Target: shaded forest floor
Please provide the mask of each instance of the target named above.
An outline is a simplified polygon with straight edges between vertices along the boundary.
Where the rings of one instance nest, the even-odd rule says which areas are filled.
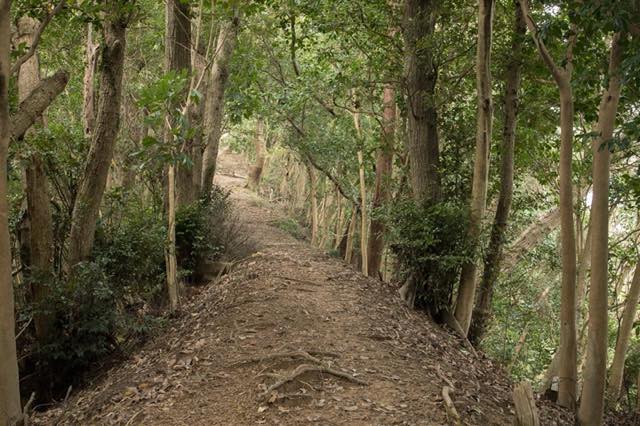
[[[231,191],[237,214],[255,248],[255,253],[235,264],[231,272],[218,281],[194,290],[181,316],[152,341],[140,348],[129,360],[105,373],[63,404],[33,419],[35,424],[166,425],[252,425],[256,424],[381,425],[450,425],[442,395],[443,386],[455,387],[452,399],[465,425],[512,425],[511,382],[499,367],[481,355],[479,360],[469,353],[455,336],[433,324],[421,313],[408,310],[400,301],[394,287],[363,276],[350,267],[273,225],[285,217],[279,209],[244,188],[246,167],[241,157],[224,151],[220,161],[218,183]],[[565,413],[542,404],[542,425],[571,424]]]

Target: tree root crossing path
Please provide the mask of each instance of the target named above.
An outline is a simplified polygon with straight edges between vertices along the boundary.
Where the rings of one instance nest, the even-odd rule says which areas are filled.
[[[218,183],[229,190],[239,219],[254,248],[253,254],[235,263],[228,274],[191,292],[180,317],[125,361],[107,371],[58,406],[34,418],[31,423],[75,425],[355,425],[513,425],[512,383],[497,365],[480,354],[475,356],[454,334],[432,323],[424,314],[405,308],[397,294],[396,287],[361,275],[345,263],[288,234],[276,225],[286,217],[279,207],[245,189],[246,165],[240,156],[223,151],[217,177]],[[543,404],[541,408],[542,425],[562,424],[562,414]]]

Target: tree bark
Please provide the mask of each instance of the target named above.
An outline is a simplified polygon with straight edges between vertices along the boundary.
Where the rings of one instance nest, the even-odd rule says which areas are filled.
[[[631,336],[636,316],[638,304],[640,303],[640,261],[638,261],[634,273],[625,304],[621,324],[619,328],[613,360],[609,372],[608,397],[611,402],[615,402],[619,399],[622,388],[625,359],[626,353],[629,346]]]
[[[433,58],[433,52],[424,46],[426,39],[433,35],[436,19],[436,2],[432,0],[406,0],[404,10],[403,36],[405,41],[405,67],[408,113],[408,152],[410,160],[410,175],[413,194],[417,202],[435,202],[440,199],[439,144],[437,125],[437,111],[435,103],[435,90],[437,79],[437,68]]]
[[[178,0],[167,0],[165,7],[165,68],[167,72],[186,73],[187,79],[192,73],[192,56],[191,8],[189,2]],[[194,138],[188,138],[182,142],[181,149],[182,154],[189,158],[191,164],[177,164],[175,168],[176,198],[176,208],[190,204],[195,201],[197,195],[193,183],[194,161],[193,162]],[[199,106],[188,104],[186,113],[189,119],[193,118],[194,111]],[[183,102],[188,103],[189,90],[185,89],[183,96]],[[165,129],[165,138],[171,137],[169,129]],[[190,126],[196,123],[189,120]]]
[[[256,159],[249,172],[248,187],[254,191],[258,192],[266,158],[266,147],[264,123],[264,119],[260,118],[256,121],[254,143]]]
[[[96,102],[95,95],[95,75],[98,62],[98,54],[99,44],[94,39],[94,34],[93,23],[87,24],[87,37],[85,55],[85,68],[83,82],[83,116],[84,134],[86,139],[90,139],[95,125],[95,106]]]
[[[389,189],[392,176],[393,152],[395,137],[396,108],[395,97],[395,90],[393,86],[388,85],[384,87],[383,96],[383,116],[381,142],[376,154],[376,166],[375,185],[372,203],[372,211],[378,209],[384,206],[390,199],[391,193]],[[369,276],[376,277],[379,275],[384,247],[384,239],[386,228],[384,221],[375,215],[371,220],[369,230],[368,253],[368,272]]]
[[[468,236],[475,253],[478,249],[481,231],[485,214],[489,171],[493,113],[491,61],[492,34],[495,5],[494,0],[479,0],[476,69],[477,101],[477,122],[476,141]],[[466,335],[470,326],[475,298],[477,283],[477,264],[474,258],[463,264],[455,309],[455,316]]]
[[[575,43],[575,28],[572,28],[572,33],[569,37],[563,68],[557,66],[539,35],[538,28],[529,11],[527,0],[519,0],[527,25],[542,59],[552,75],[559,89],[560,107],[560,161],[559,170],[560,192],[560,207],[562,266],[562,274],[560,328],[560,354],[558,403],[562,406],[574,409],[576,400],[577,354],[576,329],[576,249],[573,213],[572,154],[574,115],[574,107],[571,83],[573,60],[573,47]]]
[[[206,101],[204,125],[206,142],[202,161],[201,190],[204,195],[209,194],[213,185],[220,140],[222,132],[222,125],[224,113],[224,96],[229,73],[229,64],[238,36],[240,20],[237,10],[231,21],[223,24],[219,32],[215,54]]]
[[[608,253],[610,152],[608,144],[613,135],[621,89],[620,67],[622,62],[622,36],[618,33],[613,36],[608,71],[608,87],[604,93],[600,104],[598,124],[599,136],[593,140],[592,146],[593,154],[593,193],[591,209],[592,242],[591,253],[591,283],[589,297],[589,318],[585,368],[583,373],[584,383],[578,415],[578,419],[581,425],[601,425],[603,420],[606,379],[608,324]]]
[[[0,0],[0,302],[0,425],[13,424],[19,420],[21,415],[20,396],[15,336],[14,300],[11,270],[11,252],[8,219],[9,210],[7,193],[7,166],[9,141],[12,133],[9,121],[9,102],[8,85],[10,77],[10,4],[11,0]]]
[[[68,74],[64,71],[58,71],[53,75],[42,80],[20,104],[16,112],[11,116],[10,123],[10,135],[12,139],[18,139],[22,138],[28,129],[41,117],[44,112],[55,99],[65,88],[69,78]]]
[[[511,49],[512,54],[506,67],[506,81],[504,99],[504,123],[501,155],[500,186],[499,198],[486,257],[476,305],[473,314],[471,327],[469,333],[469,340],[476,345],[483,339],[491,313],[493,290],[499,276],[508,218],[510,212],[513,196],[514,156],[518,107],[518,94],[520,86],[522,61],[522,48],[523,38],[526,32],[526,24],[520,8],[516,2],[515,7],[515,26],[512,38]]]
[[[103,23],[102,30],[104,42],[99,69],[99,101],[95,127],[92,137],[91,146],[82,181],[77,196],[73,211],[70,235],[68,266],[72,267],[89,257],[93,248],[97,218],[101,201],[105,190],[108,172],[112,159],[119,127],[123,69],[126,41],[125,35],[127,23],[122,11],[115,10],[114,15],[108,15]]]
[[[35,308],[33,318],[34,326],[37,340],[42,344],[51,338],[50,331],[53,324],[51,316],[46,314],[46,303],[49,282],[53,275],[53,223],[47,186],[48,184],[43,162],[39,154],[33,153],[25,169],[25,187],[27,202],[27,212],[25,220],[29,221],[26,252],[28,250],[27,260],[23,259],[23,273],[30,287],[33,303]],[[24,101],[40,82],[39,58],[37,52],[20,66],[18,77],[19,101]],[[39,24],[35,19],[25,16],[18,19],[18,43],[32,44]],[[41,122],[45,124],[43,116]]]
[[[309,178],[310,186],[309,190],[311,221],[312,234],[311,239],[311,245],[317,245],[319,225],[317,196],[317,177],[314,168],[310,164],[306,163],[306,167]]]
[[[435,92],[438,70],[434,60],[432,50],[424,44],[434,33],[437,14],[437,2],[433,0],[405,0],[402,31],[405,44],[404,61],[406,82],[408,117],[407,151],[409,162],[411,190],[416,204],[426,204],[437,203],[441,197],[441,181],[439,169],[439,155],[438,118],[435,100]],[[418,285],[417,280],[409,279],[399,291],[402,297],[410,307],[414,306]]]

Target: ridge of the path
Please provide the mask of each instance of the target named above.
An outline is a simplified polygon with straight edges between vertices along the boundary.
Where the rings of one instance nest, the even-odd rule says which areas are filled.
[[[235,266],[229,274],[205,287],[185,304],[183,315],[128,360],[105,373],[61,405],[33,419],[35,424],[94,425],[433,425],[513,425],[512,384],[501,370],[481,354],[477,358],[467,350],[458,338],[430,322],[423,314],[406,309],[390,285],[365,277],[340,260],[327,255],[272,225],[284,216],[280,209],[244,188],[247,167],[242,157],[226,150],[221,153],[217,181],[229,190],[238,216],[257,250]],[[540,414],[543,425],[564,424],[562,413],[543,405]],[[447,410],[442,391],[446,387],[462,422],[458,423]]]

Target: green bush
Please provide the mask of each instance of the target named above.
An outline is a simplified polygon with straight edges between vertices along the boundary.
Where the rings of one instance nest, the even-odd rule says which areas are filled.
[[[191,205],[182,207],[176,212],[176,254],[179,267],[184,277],[192,277],[202,262],[218,259],[229,245],[229,237],[228,228],[231,209],[228,192],[219,187],[214,186],[210,195],[197,201]]]
[[[419,206],[410,200],[394,205],[390,213],[390,228],[391,246],[399,262],[402,276],[405,280],[413,280],[417,283],[418,289],[416,300],[417,305],[435,315],[449,309],[454,289],[463,263],[469,259],[470,249],[466,234],[468,213],[466,209],[456,204],[445,202],[429,206]]]

